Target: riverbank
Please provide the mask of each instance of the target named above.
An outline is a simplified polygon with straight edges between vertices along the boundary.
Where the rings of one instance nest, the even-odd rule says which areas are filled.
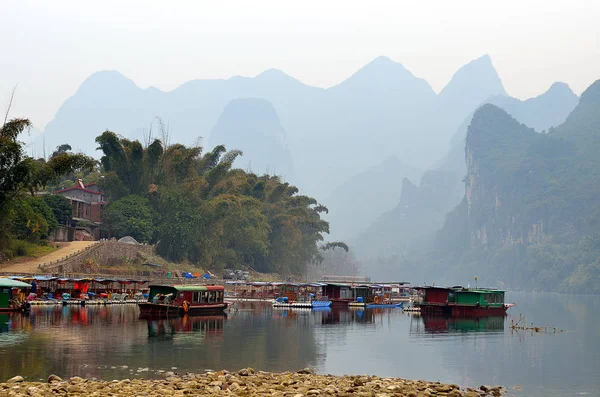
[[[13,396],[30,396],[34,397],[54,395],[84,396],[146,396],[221,395],[291,397],[339,396],[384,397],[407,396],[411,397],[430,396],[466,397],[493,396],[500,396],[506,392],[505,388],[498,386],[482,386],[476,389],[460,389],[457,385],[397,378],[383,378],[365,375],[349,376],[317,375],[310,368],[293,373],[287,372],[283,373],[255,372],[251,367],[237,372],[220,371],[195,374],[177,375],[171,372],[166,373],[164,379],[153,380],[141,379],[128,379],[107,381],[75,377],[64,380],[52,374],[46,382],[29,382],[18,376],[0,384],[0,395]]]

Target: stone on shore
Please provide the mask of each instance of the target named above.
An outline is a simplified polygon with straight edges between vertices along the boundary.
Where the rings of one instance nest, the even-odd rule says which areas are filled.
[[[61,379],[59,376],[52,374],[47,378],[47,383],[60,382],[62,381],[62,377]]]
[[[0,384],[0,395],[23,396],[57,396],[61,395],[93,397],[98,396],[157,396],[168,395],[179,396],[194,395],[231,396],[235,395],[247,397],[263,396],[282,397],[395,397],[403,396],[414,397],[432,396],[444,397],[473,397],[492,396],[496,397],[506,393],[506,389],[499,386],[486,386],[477,388],[461,389],[456,385],[396,378],[383,378],[365,375],[355,376],[338,376],[314,374],[313,370],[307,369],[296,372],[274,373],[255,371],[250,367],[233,373],[225,371],[180,375],[164,373],[169,376],[159,379],[145,379],[101,380],[73,377],[65,381],[55,375],[48,376],[48,382],[29,382],[19,375]]]

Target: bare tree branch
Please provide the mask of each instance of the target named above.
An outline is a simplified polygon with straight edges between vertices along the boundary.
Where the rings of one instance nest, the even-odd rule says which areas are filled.
[[[11,95],[8,106],[6,111],[4,120],[3,123],[3,127],[7,122],[8,118],[14,97],[18,84],[13,88]]]

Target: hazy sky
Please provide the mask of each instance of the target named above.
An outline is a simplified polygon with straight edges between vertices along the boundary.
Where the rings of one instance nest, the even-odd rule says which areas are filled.
[[[118,70],[142,87],[154,86],[168,91],[188,80],[202,78],[225,78],[235,75],[253,76],[268,68],[278,68],[308,84],[325,87],[337,84],[379,55],[385,55],[403,64],[416,75],[426,79],[438,93],[460,66],[486,53],[490,55],[509,94],[523,99],[540,94],[555,81],[565,81],[578,95],[600,75],[600,0],[543,0],[463,1],[459,0],[367,1],[334,0],[272,1],[249,0],[235,1],[126,1],[60,1],[0,0],[0,105],[5,106],[15,83],[18,87],[12,115],[29,117],[37,127],[43,128],[51,119],[63,101],[73,94],[83,80],[96,71],[110,69]]]

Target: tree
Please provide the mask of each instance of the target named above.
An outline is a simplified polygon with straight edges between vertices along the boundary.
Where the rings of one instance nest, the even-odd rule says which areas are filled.
[[[17,139],[18,135],[31,125],[30,121],[26,119],[14,119],[5,123],[0,130],[0,214],[5,211],[7,206],[21,191],[23,187],[22,182],[28,178],[32,165],[32,159],[25,157],[22,145]]]
[[[72,218],[72,207],[68,199],[62,196],[53,194],[47,194],[42,196],[47,205],[49,206],[52,211],[57,222],[61,225],[70,225]]]
[[[117,237],[131,236],[140,242],[147,243],[152,242],[155,232],[155,219],[158,217],[150,205],[149,200],[143,197],[135,195],[129,195],[108,205],[103,216],[103,220],[110,230],[116,233]]]
[[[237,150],[227,151],[222,144],[205,153],[201,147],[176,144],[166,146],[159,140],[155,140],[144,148],[139,142],[125,139],[110,131],[106,131],[95,139],[104,154],[101,160],[103,174],[99,184],[110,200],[120,199],[125,194],[146,198],[156,214],[155,223],[158,252],[172,261],[186,260],[214,268],[233,267],[251,267],[259,271],[302,274],[309,263],[319,263],[322,259],[321,251],[317,245],[329,231],[329,224],[320,217],[328,209],[313,198],[299,194],[299,189],[269,175],[258,176],[232,167],[234,160],[243,153]],[[113,214],[111,208],[120,208],[120,212],[127,210],[113,203],[108,207],[105,221],[122,236],[123,218]],[[332,243],[336,248],[344,246]]]
[[[62,145],[57,146],[56,150],[52,153],[51,157],[55,157],[64,153],[70,152],[72,149],[72,147],[68,144],[60,144]]]
[[[10,231],[12,235],[19,239],[26,240],[33,242],[37,242],[48,237],[50,229],[49,223],[46,218],[47,216],[52,224],[57,224],[52,212],[42,199],[35,197],[26,197],[15,203],[10,218]]]

